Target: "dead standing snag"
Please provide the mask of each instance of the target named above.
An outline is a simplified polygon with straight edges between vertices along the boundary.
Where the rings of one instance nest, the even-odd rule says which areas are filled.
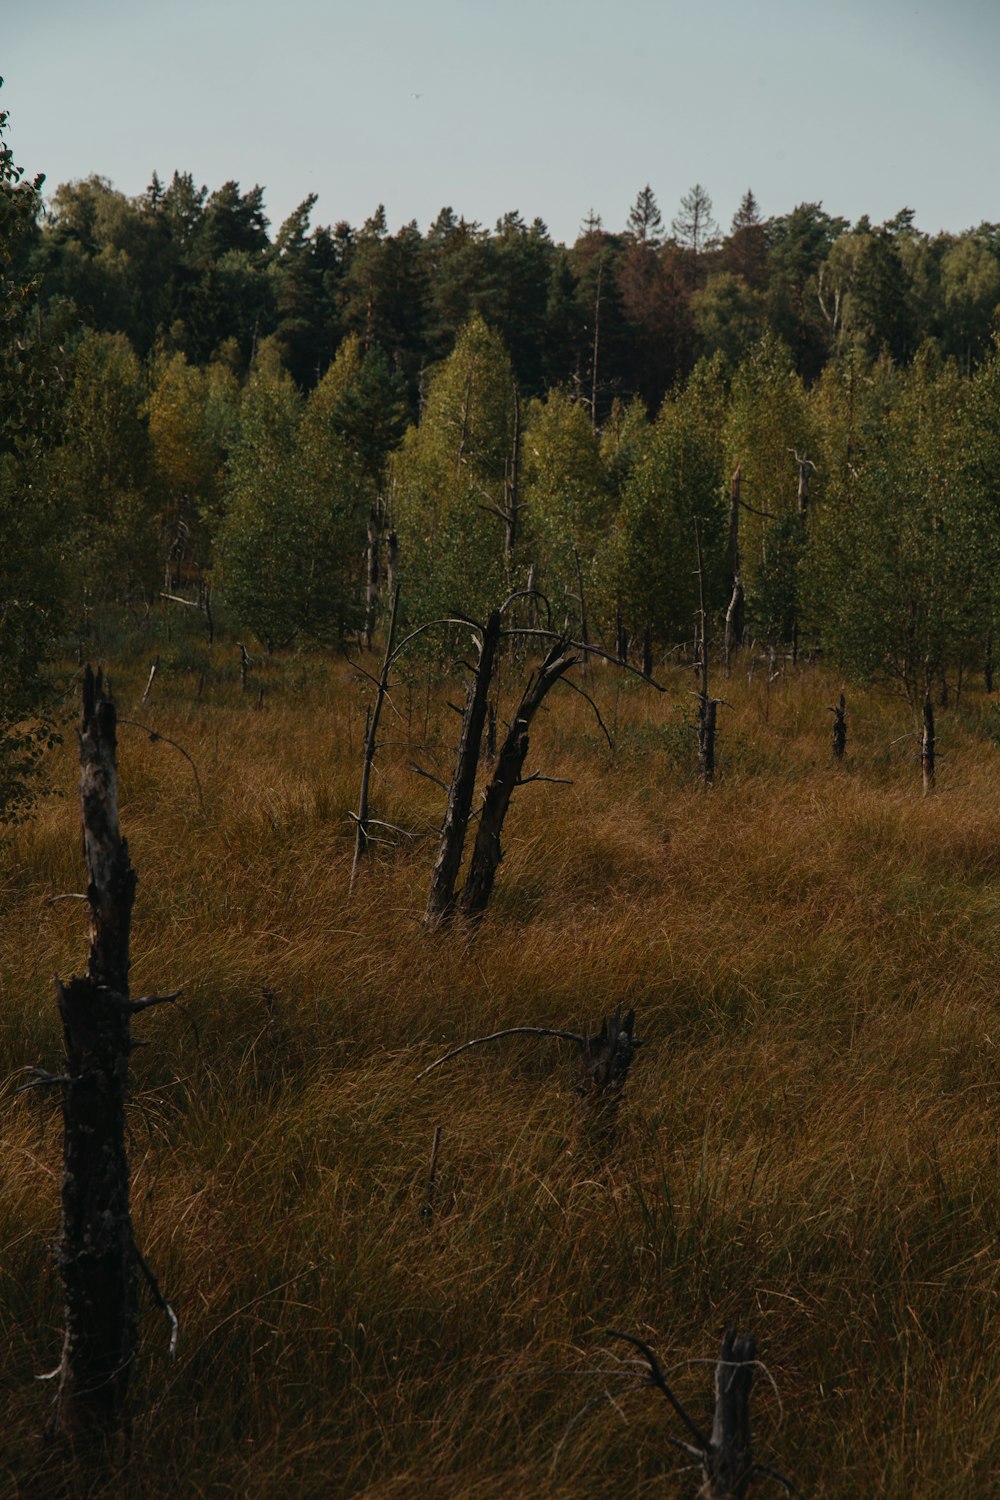
[[[55,1429],[68,1438],[115,1430],[121,1423],[138,1333],[137,1271],[143,1268],[161,1305],[165,1305],[135,1246],[129,1204],[129,1165],[124,1139],[131,1015],[177,996],[152,996],[132,1002],[128,992],[130,923],[137,879],[119,826],[116,757],[116,710],[100,676],[85,669],[80,743],[82,823],[90,912],[90,945],[86,976],[56,985],[67,1053],[62,1085],[64,1137],[60,1235],[57,1258],[63,1290],[65,1328],[55,1415]]]

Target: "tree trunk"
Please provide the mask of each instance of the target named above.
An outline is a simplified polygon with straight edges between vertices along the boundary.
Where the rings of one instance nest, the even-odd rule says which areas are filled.
[[[349,887],[353,887],[361,861],[367,853],[369,838],[369,795],[371,771],[377,747],[377,735],[380,718],[387,691],[394,645],[399,596],[398,586],[393,596],[386,648],[382,669],[378,683],[374,705],[367,726],[363,758],[363,766],[358,808],[355,818],[355,848]]]
[[[929,694],[924,700],[922,718],[921,751],[921,762],[923,793],[926,797],[934,792],[936,779],[936,745],[934,711]]]
[[[59,1373],[56,1426],[65,1436],[114,1429],[120,1422],[137,1341],[136,1257],[129,1206],[129,1167],[126,1150],[124,1113],[131,1042],[128,991],[130,923],[136,880],[119,826],[116,757],[116,711],[112,699],[104,696],[102,676],[85,672],[80,743],[82,823],[90,910],[90,946],[86,977],[57,987],[67,1055],[63,1093],[64,1145],[58,1261],[64,1296],[65,1334]]]
[[[479,916],[485,909],[491,897],[502,852],[500,839],[504,820],[514,791],[519,784],[529,745],[528,729],[535,714],[552,686],[580,658],[567,652],[564,642],[558,642],[549,653],[537,674],[532,674],[499,754],[495,771],[486,790],[468,876],[461,896],[461,909],[466,916]]]
[[[846,714],[846,703],[845,696],[841,692],[838,705],[830,710],[834,714],[833,727],[833,755],[838,761],[842,761],[845,755],[847,735]]]
[[[749,1399],[756,1356],[756,1345],[752,1336],[741,1336],[733,1330],[727,1330],[723,1338],[720,1357],[715,1370],[715,1407],[709,1450],[704,1459],[705,1485],[702,1493],[706,1500],[742,1500],[748,1493],[753,1470],[752,1443],[749,1414]]]
[[[382,518],[380,500],[377,495],[370,508],[367,523],[366,569],[366,604],[364,637],[366,650],[371,650],[374,634],[380,573],[380,562],[381,528]]]
[[[500,636],[501,616],[496,609],[490,615],[482,636],[479,663],[469,687],[453,775],[424,917],[425,926],[432,930],[438,928],[452,913],[455,902],[455,884],[458,878],[475,787],[477,769],[495,658]]]

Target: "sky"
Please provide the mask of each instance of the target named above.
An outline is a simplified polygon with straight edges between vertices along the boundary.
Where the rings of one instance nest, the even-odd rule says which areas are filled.
[[[508,210],[545,220],[555,240],[571,244],[591,210],[611,231],[622,228],[639,189],[651,185],[667,225],[692,183],[705,186],[724,230],[748,187],[767,218],[816,200],[831,214],[880,222],[907,206],[929,234],[1000,219],[1000,86],[1000,0],[515,0],[176,0],[170,5],[124,0],[7,0],[0,44],[1,104],[10,114],[9,141],[20,166],[47,174],[47,188],[96,173],[130,196],[181,169],[212,190],[228,180],[262,186],[273,231],[310,192],[318,195],[313,224],[361,223],[384,203],[391,230],[413,219],[424,231],[444,205],[489,227]]]

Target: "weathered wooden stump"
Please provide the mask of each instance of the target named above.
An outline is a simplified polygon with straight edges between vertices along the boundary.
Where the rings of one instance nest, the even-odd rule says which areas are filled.
[[[749,1400],[756,1357],[756,1345],[753,1336],[744,1336],[731,1329],[723,1335],[720,1356],[715,1368],[715,1407],[709,1447],[703,1458],[705,1478],[702,1494],[705,1500],[742,1500],[747,1494],[754,1470],[749,1412]]]
[[[635,1012],[632,1008],[623,1016],[620,1004],[612,1016],[606,1018],[597,1037],[587,1036],[582,1039],[576,1087],[578,1124],[585,1133],[608,1135],[614,1131],[622,1095],[636,1051],[641,1042],[634,1036]]]

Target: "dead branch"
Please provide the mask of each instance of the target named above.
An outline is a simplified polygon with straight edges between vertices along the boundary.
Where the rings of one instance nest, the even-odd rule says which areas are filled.
[[[586,1045],[586,1039],[577,1033],[558,1029],[527,1026],[520,1026],[502,1030],[467,1042],[453,1049],[417,1074],[418,1080],[455,1057],[471,1049],[499,1039],[517,1035],[527,1035],[572,1041],[582,1048]]]
[[[121,717],[117,723],[131,727],[135,727],[148,735],[150,743],[156,743],[162,741],[177,750],[188,762],[191,767],[195,780],[196,788],[201,812],[205,811],[203,791],[200,777],[195,762],[187,751],[177,742],[158,731],[151,729],[146,725],[130,719]]]

